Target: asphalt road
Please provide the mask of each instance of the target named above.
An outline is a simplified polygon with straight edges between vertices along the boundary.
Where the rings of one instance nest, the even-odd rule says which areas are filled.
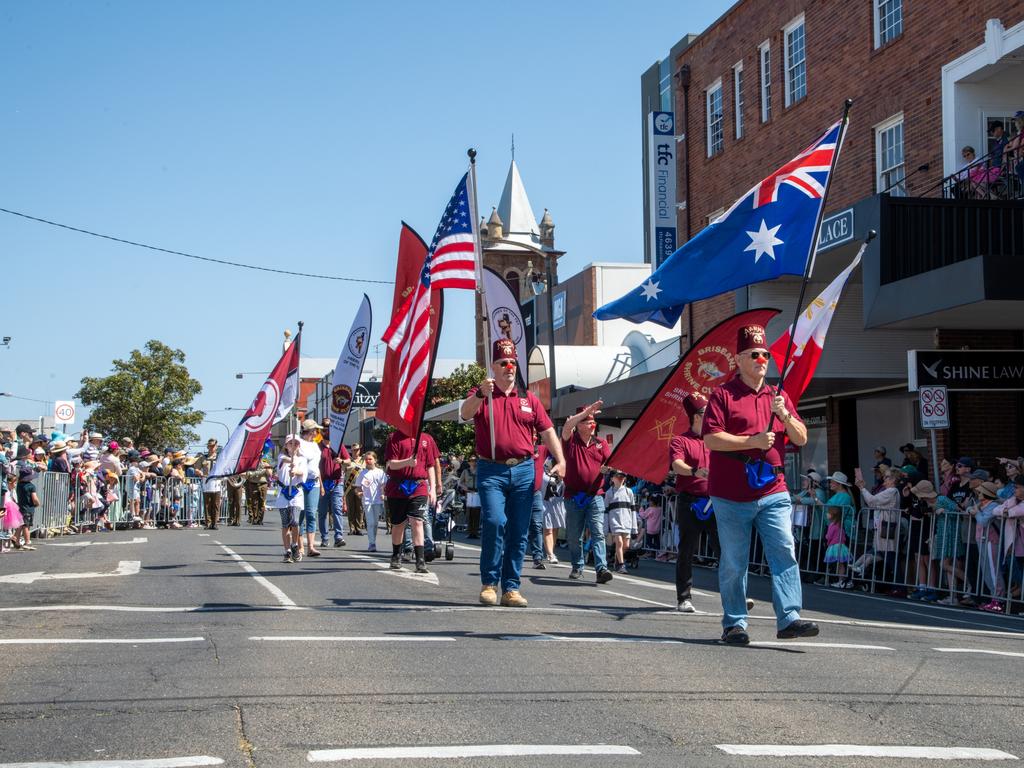
[[[649,562],[606,585],[568,581],[568,568],[525,569],[526,610],[479,607],[478,550],[458,541],[455,561],[434,561],[430,578],[388,571],[385,555],[366,555],[364,537],[297,564],[282,564],[278,529],[269,525],[215,530],[129,531],[42,541],[36,552],[0,556],[0,768],[16,765],[178,766],[205,765],[287,768],[319,760],[363,766],[875,766],[928,764],[978,766],[984,757],[1024,757],[1024,620],[806,586],[804,616],[821,622],[822,634],[811,641],[776,642],[768,579],[751,577],[753,646],[744,649],[721,646],[716,571],[696,568],[698,615],[676,614],[671,565]],[[922,757],[853,757],[845,746],[834,756],[755,756],[765,745],[820,750],[820,745],[988,750],[938,764]],[[410,756],[394,757],[393,748],[420,748]],[[523,754],[557,749],[580,754]]]

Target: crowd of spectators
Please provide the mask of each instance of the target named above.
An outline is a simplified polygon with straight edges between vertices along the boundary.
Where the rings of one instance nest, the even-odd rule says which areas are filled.
[[[989,128],[990,151],[979,158],[974,146],[966,145],[961,149],[962,164],[946,186],[947,195],[956,197],[988,199],[992,198],[1013,199],[1024,197],[1024,110],[1020,110],[1012,117],[1012,126],[1004,126],[1003,121],[993,121]]]

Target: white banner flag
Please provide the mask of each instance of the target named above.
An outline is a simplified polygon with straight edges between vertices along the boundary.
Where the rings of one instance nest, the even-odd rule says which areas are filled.
[[[483,267],[483,288],[485,295],[485,303],[490,315],[490,336],[491,342],[501,338],[507,338],[515,343],[519,361],[518,372],[520,383],[524,388],[527,384],[527,353],[523,323],[519,303],[508,284],[499,274],[488,267]]]
[[[372,312],[369,298],[364,294],[363,300],[345,342],[334,370],[329,408],[330,420],[330,445],[336,453],[343,442],[353,404],[354,396],[363,368],[369,346],[372,320]]]

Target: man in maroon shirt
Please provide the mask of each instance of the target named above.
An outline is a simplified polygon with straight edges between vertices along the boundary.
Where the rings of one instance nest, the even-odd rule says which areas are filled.
[[[695,612],[691,599],[693,579],[692,560],[702,532],[707,532],[712,549],[719,550],[717,528],[708,496],[709,450],[700,436],[707,400],[701,393],[693,393],[684,400],[683,407],[689,419],[688,429],[671,440],[669,448],[669,458],[672,471],[676,474],[676,517],[679,534],[679,542],[676,566],[677,609],[689,613]]]
[[[552,474],[563,475],[565,467],[561,447],[550,419],[538,398],[531,392],[518,390],[516,384],[517,354],[515,344],[510,339],[496,339],[492,349],[492,378],[487,378],[470,391],[460,407],[460,419],[474,422],[477,463],[477,487],[481,503],[481,544],[480,571],[482,586],[479,599],[482,604],[495,606],[498,602],[497,588],[502,588],[501,605],[524,608],[528,602],[519,594],[521,569],[524,556],[534,494],[534,461],[535,435],[539,436],[555,460]],[[490,420],[493,407],[493,434]]]
[[[411,526],[417,573],[427,573],[424,551],[424,522],[429,505],[436,503],[434,461],[438,453],[435,442],[429,434],[423,433],[417,438],[408,436],[397,430],[388,436],[384,452],[388,478],[384,489],[388,514],[392,527],[392,553],[390,567],[395,570],[401,570],[401,552],[406,522]]]
[[[566,503],[566,529],[572,569],[568,578],[577,580],[582,578],[584,569],[583,534],[585,529],[589,529],[597,582],[602,584],[612,580],[613,576],[607,566],[604,521],[605,514],[602,470],[611,452],[609,444],[596,435],[597,427],[596,417],[603,402],[599,400],[579,409],[577,413],[567,419],[562,429],[563,450],[566,461],[565,487],[564,496]]]
[[[342,443],[337,452],[333,451],[330,444],[330,420],[324,420],[321,429],[321,439],[319,446],[321,451],[320,474],[323,485],[323,493],[319,502],[319,513],[320,547],[328,547],[328,514],[330,514],[333,526],[334,547],[345,547],[343,522],[344,518],[344,479],[346,466],[350,459],[349,453]]]
[[[769,357],[764,327],[753,325],[738,330],[737,346],[738,376],[712,392],[703,418],[702,435],[710,452],[709,471],[709,492],[717,522],[722,553],[719,566],[720,591],[723,607],[723,643],[735,645],[748,645],[746,600],[747,572],[752,527],[758,531],[772,574],[773,604],[776,610],[778,639],[817,636],[818,625],[801,619],[802,591],[792,532],[792,505],[782,472],[784,436],[798,447],[807,443],[807,431],[785,391],[780,394],[765,384]]]

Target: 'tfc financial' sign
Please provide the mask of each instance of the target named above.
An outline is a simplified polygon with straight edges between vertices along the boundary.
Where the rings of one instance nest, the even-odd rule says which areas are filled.
[[[916,392],[921,386],[942,385],[951,391],[1024,391],[1024,350],[908,350],[908,389]]]
[[[657,269],[676,249],[677,230],[676,223],[676,150],[674,113],[657,111],[648,114],[648,143],[649,153],[648,173],[649,191],[648,202],[650,213],[648,232],[653,266]]]

